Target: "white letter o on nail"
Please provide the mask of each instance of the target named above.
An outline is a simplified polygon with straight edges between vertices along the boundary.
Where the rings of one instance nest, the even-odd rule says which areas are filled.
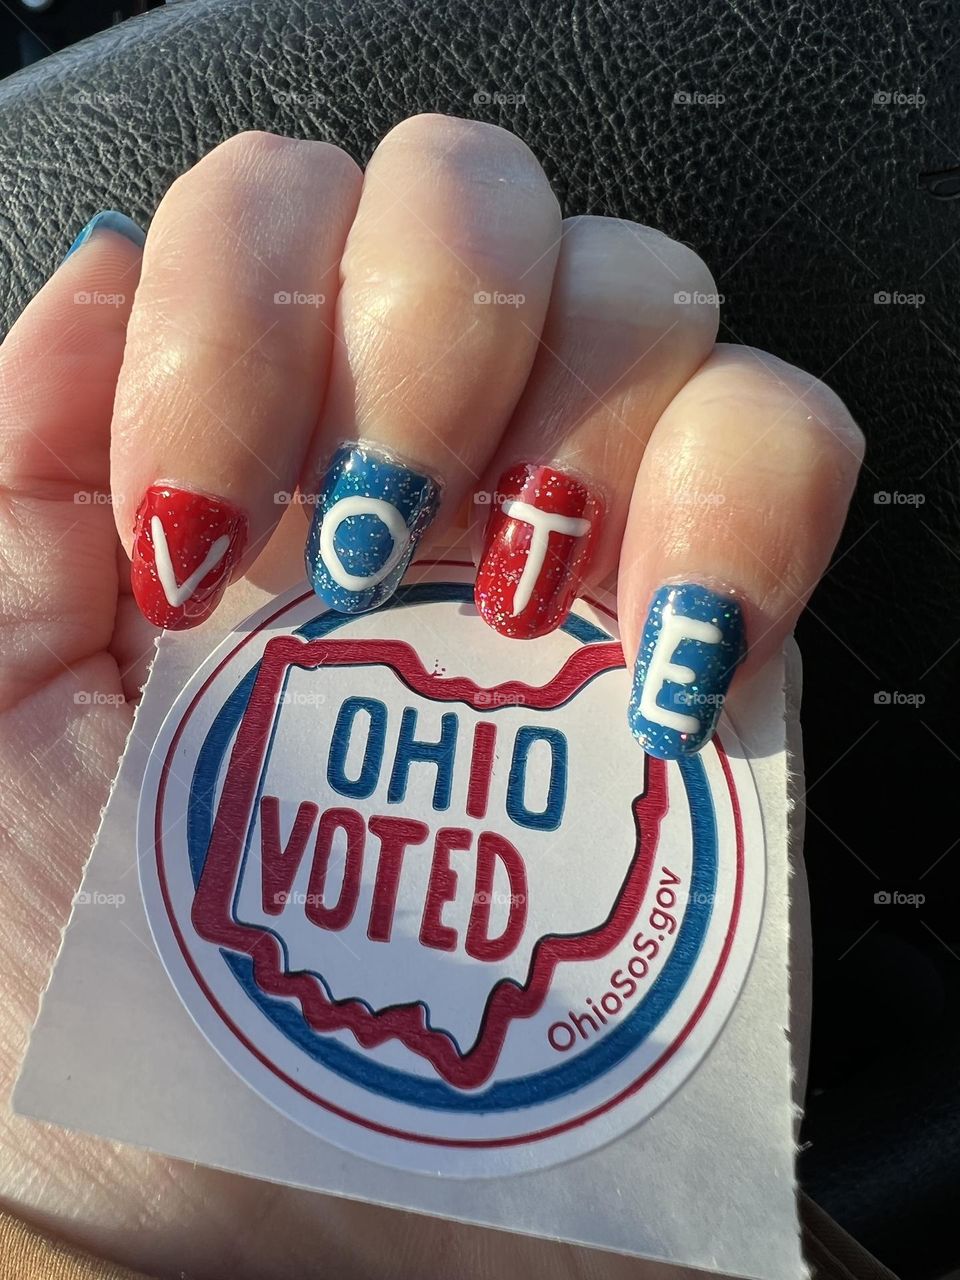
[[[405,552],[409,541],[409,530],[399,510],[385,499],[352,495],[337,501],[324,516],[320,532],[320,554],[326,568],[336,583],[345,590],[360,591],[372,588],[384,580],[394,568]],[[345,519],[361,515],[369,515],[378,519],[387,529],[393,541],[393,547],[387,559],[380,569],[368,576],[359,576],[348,573],[344,568],[335,547],[334,537]]]

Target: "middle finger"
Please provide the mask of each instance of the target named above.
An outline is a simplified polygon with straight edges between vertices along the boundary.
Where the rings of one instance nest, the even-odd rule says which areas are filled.
[[[302,485],[318,494],[307,547],[307,570],[317,594],[331,607],[349,614],[378,606],[393,594],[421,536],[441,507],[448,519],[480,476],[521,393],[533,361],[547,305],[560,236],[560,209],[539,163],[517,137],[491,125],[437,116],[421,116],[405,121],[384,138],[367,168],[360,203],[342,262],[336,345],[329,393]]]

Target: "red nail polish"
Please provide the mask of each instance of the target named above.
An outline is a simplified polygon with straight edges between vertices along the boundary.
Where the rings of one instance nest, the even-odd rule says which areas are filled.
[[[500,634],[515,638],[531,638],[549,633],[563,621],[576,597],[596,543],[602,517],[602,502],[583,483],[564,473],[543,465],[519,464],[505,472],[492,499],[475,589],[475,602],[483,619]]]
[[[179,631],[201,623],[213,612],[225,589],[246,542],[247,522],[244,514],[228,502],[166,485],[153,485],[147,490],[136,515],[131,573],[133,593],[142,613],[153,625]]]

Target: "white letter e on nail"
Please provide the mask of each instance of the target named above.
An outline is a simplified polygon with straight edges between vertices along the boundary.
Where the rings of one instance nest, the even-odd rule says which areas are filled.
[[[708,644],[720,644],[723,638],[720,629],[712,623],[679,615],[674,612],[671,604],[666,604],[662,611],[660,632],[655,644],[642,690],[640,708],[641,715],[649,721],[683,734],[696,734],[702,727],[700,718],[661,707],[657,699],[666,681],[684,686],[696,682],[697,674],[691,668],[674,663],[673,658],[679,644],[686,639]]]

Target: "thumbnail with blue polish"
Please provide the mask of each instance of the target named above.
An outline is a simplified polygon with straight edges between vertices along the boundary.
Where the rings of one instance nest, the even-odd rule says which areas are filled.
[[[663,586],[654,597],[646,622],[636,662],[628,715],[631,731],[648,754],[668,760],[697,753],[715,731],[729,684],[746,651],[742,611],[738,602],[730,595],[719,593],[696,583]]]
[[[344,445],[337,451],[324,477],[309,533],[305,556],[307,572],[316,594],[331,608],[341,613],[356,613],[375,608],[391,597],[411,560],[417,544],[439,509],[440,487],[435,480],[400,464],[378,449],[359,443]]]
[[[124,214],[108,209],[97,214],[84,226],[71,245],[62,261],[65,261],[88,241],[94,233],[100,230],[110,230],[123,236],[139,247],[143,247],[145,240],[145,234],[135,222]]]

